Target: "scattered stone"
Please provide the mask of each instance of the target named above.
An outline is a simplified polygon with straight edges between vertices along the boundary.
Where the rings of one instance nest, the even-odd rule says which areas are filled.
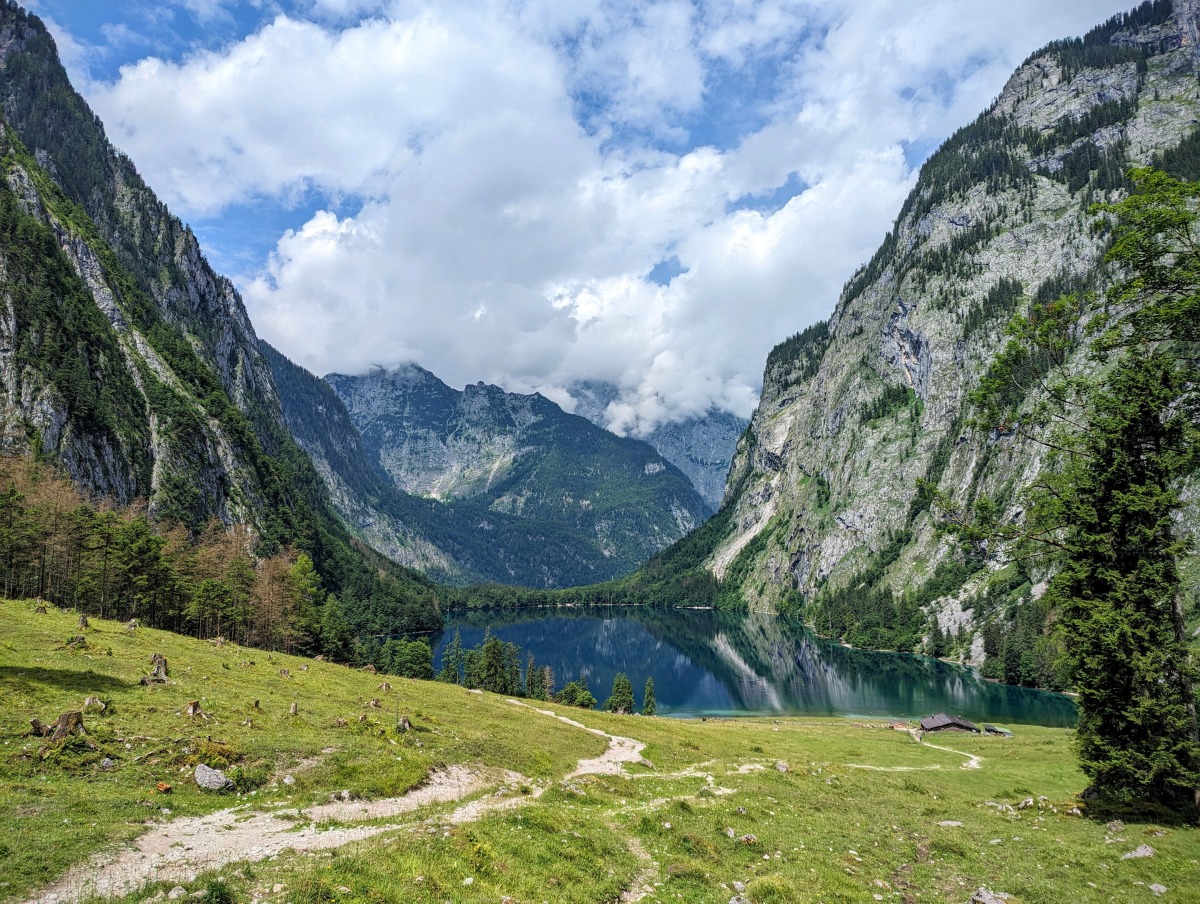
[[[308,671],[310,667],[306,664],[300,666],[300,670],[303,671]]]
[[[114,768],[115,763],[112,759],[108,757],[104,757],[99,764],[101,769],[105,769],[106,770]]]
[[[663,824],[663,828],[667,830],[669,830],[672,828],[672,824],[669,822],[664,822]]]
[[[775,766],[776,770],[782,773],[787,773],[789,770],[789,764],[783,761],[778,761]]]
[[[349,801],[351,798],[351,793],[347,790],[340,790],[332,793],[332,797],[336,802],[337,800],[344,801]]]
[[[283,779],[283,784],[290,786],[295,784],[295,778],[291,775],[286,775]]]
[[[1125,826],[1123,822],[1119,821],[1112,821],[1107,824],[1106,829],[1109,834],[1117,834],[1124,830]]]
[[[1156,883],[1149,886],[1149,890],[1151,890],[1156,896],[1160,896],[1166,892],[1167,888],[1160,884]]]
[[[1018,805],[1017,810],[1024,810],[1033,807],[1035,803],[1034,798],[1028,797],[1021,801]]]
[[[298,702],[292,702],[289,709],[290,715],[294,716],[298,714]]]
[[[1010,900],[1010,896],[1004,893],[992,891],[984,887],[979,887],[970,900],[970,904],[1002,904]]]
[[[757,844],[758,840],[756,835],[752,833],[747,833],[739,838],[740,842],[745,845],[750,846]]]
[[[1082,810],[1078,807],[1073,807],[1067,810],[1067,814],[1076,817],[1081,817],[1084,815]]]
[[[221,770],[211,768],[203,764],[198,764],[195,769],[195,780],[198,786],[205,790],[221,792],[231,789],[234,785]]]
[[[734,838],[736,834],[735,830],[731,827],[726,827],[724,830],[725,835],[729,838]]]
[[[392,688],[391,687],[390,683],[385,681],[380,683],[377,687],[377,690],[384,692],[390,692]]]
[[[278,894],[285,890],[286,886],[281,883],[276,883],[272,888],[272,894]]]
[[[168,899],[173,900],[177,900],[186,896],[187,894],[186,889],[181,886],[176,886],[170,890],[167,895]]]
[[[97,697],[95,695],[86,697],[83,706],[83,710],[95,709],[102,712],[107,708],[105,703],[104,703]]]
[[[734,890],[739,894],[745,891],[746,887],[744,883],[736,880],[731,883]]]
[[[347,886],[343,885],[338,887],[338,892],[345,894],[350,892],[352,890]]]
[[[463,880],[462,884],[465,886],[469,886],[473,884],[475,878],[471,877],[468,877]]]
[[[746,815],[747,813],[746,809],[740,806],[736,808],[736,812],[740,815]]]
[[[944,827],[960,827],[964,824],[960,821],[954,820],[945,820],[938,823],[939,826]]]
[[[1138,846],[1136,849],[1122,856],[1122,860],[1147,858],[1154,857],[1156,852],[1154,848],[1149,845],[1144,844]]]
[[[750,904],[749,900],[740,895],[736,895],[730,899],[729,904]]]

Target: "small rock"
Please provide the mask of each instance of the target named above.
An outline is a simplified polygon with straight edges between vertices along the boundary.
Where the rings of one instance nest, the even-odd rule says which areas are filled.
[[[115,763],[112,759],[108,757],[104,757],[99,764],[101,769],[111,769],[115,767]]]
[[[740,815],[746,815],[747,813],[746,809],[740,806],[736,808],[736,812]]]
[[[283,779],[283,783],[289,786],[294,785],[296,780],[290,775],[286,775]]]
[[[1010,896],[1004,893],[996,892],[990,890],[984,887],[979,887],[970,900],[970,904],[1002,904],[1010,899]]]
[[[964,824],[960,821],[954,820],[945,820],[938,823],[939,826],[946,827],[960,827]]]
[[[726,827],[724,830],[725,835],[729,838],[734,838],[736,834],[734,829],[731,827]]]
[[[272,894],[278,894],[285,890],[286,886],[281,883],[276,883],[272,888]]]
[[[1081,817],[1084,815],[1082,810],[1078,807],[1073,807],[1067,810],[1067,814],[1076,817]]]
[[[352,890],[348,886],[342,885],[337,888],[339,892],[344,894],[349,892]]]
[[[1125,827],[1123,822],[1119,821],[1112,821],[1107,824],[1106,829],[1109,834],[1117,834],[1124,830]]]
[[[1154,848],[1148,845],[1144,844],[1139,846],[1134,850],[1122,856],[1123,860],[1133,859],[1149,858],[1154,856],[1156,852]]]
[[[1018,805],[1017,809],[1022,810],[1027,809],[1034,806],[1035,802],[1032,797],[1027,797],[1021,801]]]
[[[349,790],[340,790],[332,793],[332,798],[335,800],[348,801],[352,798]]]
[[[176,886],[168,892],[167,896],[169,900],[177,900],[186,896],[187,893],[186,889],[181,886]]]
[[[739,840],[743,845],[752,845],[756,844],[758,840],[756,835],[749,833],[740,837]]]
[[[465,886],[469,886],[473,884],[475,878],[471,877],[468,877],[463,880],[462,884]]]
[[[748,900],[740,895],[736,895],[729,900],[728,904],[751,904]]]
[[[664,822],[663,824],[663,828],[667,830],[669,830],[672,828],[672,824],[669,822]]]
[[[203,764],[197,764],[195,771],[195,780],[198,786],[206,790],[217,792],[225,791],[233,787],[233,783],[219,770],[211,768]]]
[[[787,773],[789,770],[789,764],[783,761],[778,761],[775,766],[776,770],[782,773]]]
[[[1150,890],[1157,896],[1164,894],[1167,890],[1167,888],[1160,884],[1156,883],[1149,886],[1149,890]]]
[[[732,886],[736,893],[740,893],[744,892],[746,887],[744,883],[740,881],[733,881]]]

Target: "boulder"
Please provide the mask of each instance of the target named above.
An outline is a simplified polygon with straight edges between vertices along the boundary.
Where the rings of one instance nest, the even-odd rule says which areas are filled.
[[[1010,900],[1010,896],[1004,893],[992,891],[984,887],[980,887],[972,896],[970,900],[970,904],[1002,904]]]
[[[1154,857],[1156,852],[1154,848],[1149,845],[1142,844],[1132,851],[1123,855],[1122,860],[1148,858]]]
[[[197,764],[195,771],[195,780],[198,786],[208,791],[221,792],[229,790],[234,786],[221,770],[211,768],[203,764]]]

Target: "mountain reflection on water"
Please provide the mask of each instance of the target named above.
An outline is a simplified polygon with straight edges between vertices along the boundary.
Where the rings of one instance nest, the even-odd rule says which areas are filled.
[[[659,714],[681,716],[796,714],[911,718],[942,711],[981,721],[1068,727],[1076,722],[1075,704],[1062,695],[984,681],[972,670],[916,655],[854,650],[816,637],[796,622],[758,613],[736,613],[702,610],[597,607],[545,610],[489,610],[448,613],[445,628],[435,647],[435,668],[440,667],[441,652],[457,628],[466,648],[480,644],[487,628],[502,640],[515,642],[541,665],[552,666],[558,687],[582,674],[601,703],[607,696],[618,671],[630,677],[639,705],[646,678],[653,676]]]

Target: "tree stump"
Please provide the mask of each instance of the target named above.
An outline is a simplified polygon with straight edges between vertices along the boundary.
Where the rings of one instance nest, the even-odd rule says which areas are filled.
[[[253,724],[252,719],[248,718],[240,724],[244,727],[253,728]]]
[[[294,716],[298,714],[298,705],[296,702],[292,702],[290,708],[290,715]]]
[[[314,662],[322,662],[326,661],[325,656],[320,654],[314,657]]]
[[[255,698],[252,705],[254,710],[260,710],[260,700]]]
[[[47,607],[44,600],[39,596],[36,600],[35,614],[47,614]]]
[[[151,673],[141,679],[141,683],[148,686],[154,684],[162,684],[167,682],[168,670],[167,660],[159,653],[154,653],[151,658],[153,666]]]
[[[78,628],[81,630],[85,630],[89,628],[89,623],[88,616],[84,613],[80,613],[78,619]]]
[[[225,638],[221,636],[217,636],[213,641],[216,647],[223,647],[226,642]]]
[[[194,700],[186,704],[185,711],[189,718],[200,718],[207,719],[207,714],[204,713],[198,700]]]
[[[370,674],[377,674],[377,668],[373,664],[369,664],[361,669],[363,671]]]
[[[377,698],[373,698],[369,701],[368,706],[372,708],[381,708],[381,701]]]
[[[348,721],[342,717],[338,717],[335,721],[335,725],[340,728],[344,728],[348,726]]]
[[[300,666],[300,670],[303,671],[308,671],[310,667],[306,664]]]
[[[61,714],[52,725],[46,725],[36,718],[29,721],[33,731],[36,736],[48,737],[53,741],[59,741],[74,734],[85,735],[82,712],[75,711]]]
[[[127,630],[131,632],[135,630],[139,627],[139,621],[135,618],[131,618],[128,622],[124,623],[123,627]]]
[[[392,688],[389,682],[384,681],[378,685],[377,690],[385,692],[390,692]]]
[[[86,698],[83,705],[83,710],[95,709],[99,711],[103,711],[106,709],[106,705],[97,697],[93,695]]]
[[[397,730],[406,733],[412,730],[412,724],[407,716],[403,716],[397,724]]]

